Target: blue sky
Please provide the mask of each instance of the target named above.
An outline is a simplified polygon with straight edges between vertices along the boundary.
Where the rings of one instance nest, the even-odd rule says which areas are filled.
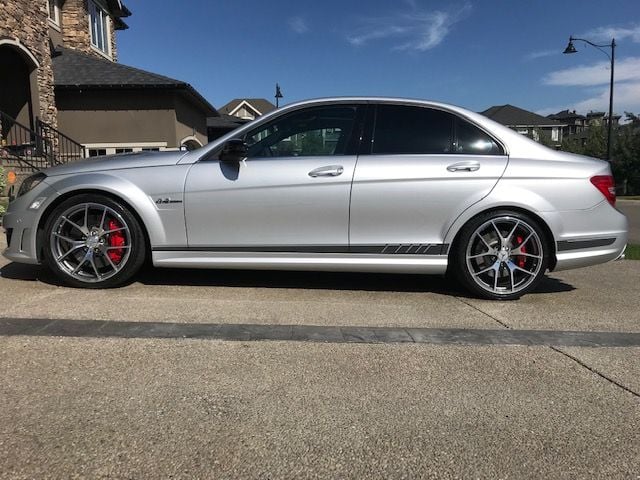
[[[576,42],[577,55],[561,55],[570,34],[582,36],[596,42],[609,43],[613,34],[617,38],[615,112],[632,111],[640,113],[640,0],[526,0],[461,0],[440,1],[422,0],[369,1],[334,0],[314,1],[264,0],[124,0],[134,15],[126,20],[131,29],[118,33],[119,61],[192,83],[216,108],[237,97],[263,97],[272,101],[276,82],[281,85],[285,103],[322,96],[365,95],[399,96],[443,101],[478,110],[507,102],[546,115],[569,107],[583,113],[593,109],[606,110],[608,103],[609,59],[595,49]]]

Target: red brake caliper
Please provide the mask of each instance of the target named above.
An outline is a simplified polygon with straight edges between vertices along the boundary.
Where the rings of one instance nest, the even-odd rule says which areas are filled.
[[[521,256],[517,256],[517,263],[520,268],[524,268],[525,267],[526,257],[523,255],[519,255]],[[523,237],[518,235],[516,238],[517,245],[519,245],[524,241]],[[521,245],[519,250],[523,253],[526,253],[526,249],[525,245]]]
[[[108,243],[109,247],[120,247],[124,246],[126,242],[125,237],[121,231],[117,231],[109,234]],[[107,254],[113,263],[117,264],[121,261],[124,254],[124,249],[119,248],[107,250]],[[122,227],[117,221],[113,220],[109,220],[108,225],[108,230],[115,230]]]

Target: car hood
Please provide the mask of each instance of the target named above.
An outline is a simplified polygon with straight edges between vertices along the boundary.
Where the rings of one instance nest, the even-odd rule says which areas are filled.
[[[125,169],[175,165],[186,152],[180,151],[174,151],[172,152],[139,152],[111,155],[89,158],[46,169],[43,172],[48,176],[53,176],[102,171]]]

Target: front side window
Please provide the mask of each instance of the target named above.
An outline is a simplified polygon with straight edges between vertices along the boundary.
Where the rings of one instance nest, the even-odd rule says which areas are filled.
[[[455,153],[464,154],[489,155],[500,155],[504,154],[503,149],[487,134],[474,125],[460,118],[456,118],[456,127],[455,131],[456,135],[455,149]]]
[[[373,149],[373,154],[445,154],[452,152],[453,115],[439,110],[421,107],[394,105],[378,105],[374,130]]]
[[[104,53],[109,55],[109,35],[108,16],[105,11],[98,6],[91,0],[89,0],[88,4],[91,35],[91,41],[92,45]]]
[[[356,116],[356,106],[329,106],[327,107],[314,107],[291,113],[259,127],[246,135],[245,140],[249,147],[248,158],[306,156],[323,156],[344,155],[352,133]]]

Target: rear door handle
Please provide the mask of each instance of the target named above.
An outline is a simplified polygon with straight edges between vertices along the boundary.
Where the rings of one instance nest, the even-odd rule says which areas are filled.
[[[450,165],[447,168],[448,171],[453,172],[458,172],[462,171],[471,172],[476,171],[480,169],[480,163],[473,161],[469,161],[467,162],[461,162]]]
[[[343,166],[339,165],[331,165],[317,168],[309,172],[308,175],[311,177],[318,177],[337,176],[341,175],[344,171]]]

